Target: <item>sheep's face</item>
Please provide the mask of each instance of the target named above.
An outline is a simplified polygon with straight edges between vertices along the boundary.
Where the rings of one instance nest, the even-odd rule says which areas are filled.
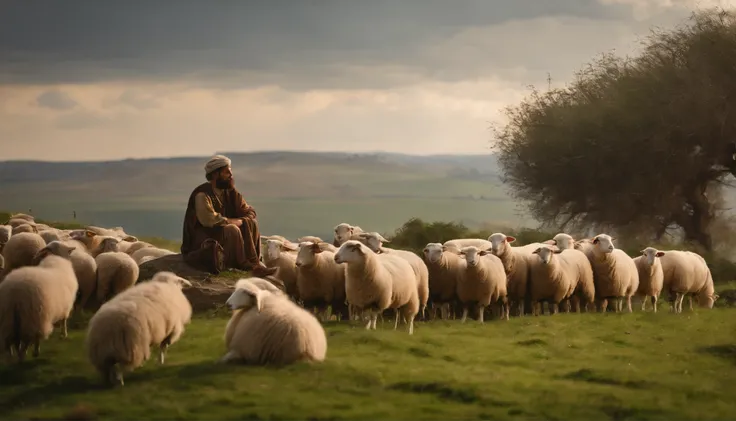
[[[440,261],[442,257],[443,251],[443,245],[439,243],[428,243],[425,247],[423,251],[426,260],[432,263],[436,263]]]
[[[350,263],[362,261],[366,253],[370,252],[370,249],[357,240],[348,240],[340,246],[334,256],[334,261],[339,264],[344,263]]]
[[[8,241],[12,234],[12,227],[8,225],[0,225],[0,245],[3,245]]]
[[[315,262],[318,254],[325,250],[318,244],[310,242],[304,242],[299,245],[299,247],[295,263],[297,267],[307,267],[312,266]]]
[[[352,226],[346,223],[341,223],[335,227],[334,232],[334,239],[340,244],[341,244],[350,239],[354,231]]]
[[[477,266],[480,262],[480,258],[485,255],[492,253],[486,250],[480,250],[479,248],[472,246],[468,246],[460,250],[459,253],[462,257],[464,257],[467,262],[468,266]]]
[[[288,243],[284,243],[281,241],[273,239],[267,239],[265,245],[266,245],[265,250],[266,252],[264,258],[265,259],[270,261],[279,258],[282,252],[296,251],[299,250],[298,246]]]
[[[553,245],[555,245],[562,250],[570,249],[574,249],[574,241],[573,237],[567,234],[563,233],[558,233],[553,239]]]
[[[101,241],[100,246],[100,253],[117,252],[118,248],[119,240],[113,237],[106,237]]]
[[[592,243],[595,249],[600,253],[609,253],[613,252],[614,248],[615,248],[613,242],[616,239],[606,234],[599,234],[592,239]]]
[[[255,307],[258,312],[261,312],[263,299],[269,292],[253,286],[249,286],[244,288],[237,288],[226,301],[226,304],[233,310],[248,310]]]
[[[508,236],[502,233],[493,233],[487,240],[492,243],[491,251],[494,255],[499,256],[504,254],[506,250],[510,243],[512,243],[517,240],[513,236]]]
[[[551,245],[546,245],[538,248],[531,253],[537,254],[543,264],[548,264],[552,261],[554,254],[562,252],[558,247]]]
[[[652,247],[648,247],[640,251],[645,258],[646,262],[650,267],[654,265],[657,258],[663,256],[665,253],[656,249]]]

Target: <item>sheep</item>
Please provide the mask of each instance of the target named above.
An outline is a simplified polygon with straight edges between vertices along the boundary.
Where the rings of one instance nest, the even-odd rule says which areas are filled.
[[[308,235],[306,236],[302,236],[297,239],[297,243],[307,242],[320,243],[326,242],[320,237]]]
[[[273,235],[267,236],[261,235],[260,237],[260,241],[264,243],[269,240],[277,240],[286,243],[293,243],[292,241],[280,235]],[[298,240],[297,239],[297,243],[302,241]]]
[[[2,252],[4,259],[5,267],[0,275],[0,280],[12,270],[18,268],[31,265],[36,254],[46,247],[46,243],[40,235],[35,233],[21,233],[12,235],[3,248]]]
[[[280,366],[301,362],[322,362],[326,359],[327,343],[325,330],[314,315],[294,303],[284,296],[262,289],[248,282],[242,282],[225,302],[234,311],[225,329],[225,345],[228,352],[220,359],[220,363],[240,363],[256,365],[273,365]]]
[[[255,277],[252,276],[247,278],[240,278],[235,284],[234,288],[236,289],[245,284],[253,284],[261,289],[267,290],[274,294],[279,294],[283,295],[286,293],[283,291],[272,282],[265,278]]]
[[[653,247],[648,247],[640,251],[642,255],[633,259],[636,265],[639,277],[639,286],[636,294],[643,296],[642,305],[642,311],[646,311],[646,303],[650,296],[654,314],[657,310],[658,299],[663,287],[664,275],[660,259],[665,253]]]
[[[458,279],[456,288],[458,300],[463,307],[461,323],[466,322],[470,303],[475,303],[478,307],[480,324],[484,322],[484,311],[487,306],[501,302],[500,318],[508,320],[509,314],[507,295],[507,277],[501,260],[489,251],[480,249],[474,246],[466,246],[459,250],[452,247],[448,249],[458,253],[466,262],[464,274]]]
[[[594,277],[592,267],[586,255],[582,251],[571,249],[561,249],[554,245],[543,245],[532,252],[537,258],[530,261],[531,289],[530,294],[535,316],[543,313],[541,301],[547,301],[550,308],[550,314],[557,314],[560,303],[566,301],[569,306],[569,298],[575,298],[575,311],[580,312],[579,301],[581,297],[585,303],[585,308],[594,307],[595,298]]]
[[[35,222],[35,217],[32,216],[27,214],[21,213],[16,213],[18,214],[11,215],[8,221],[13,220],[22,220],[28,222]]]
[[[25,224],[16,225],[13,229],[13,234],[26,233],[39,233],[39,232],[35,224],[29,223],[23,223]]]
[[[619,312],[623,311],[623,299],[626,298],[628,312],[632,312],[631,298],[639,288],[639,277],[637,268],[632,258],[623,251],[613,245],[614,238],[606,234],[599,234],[591,239],[586,239],[576,242],[574,247],[586,254],[593,268],[596,296],[599,301],[601,312],[606,310],[609,298],[615,298],[614,311]]]
[[[296,259],[299,246],[290,242],[286,242],[276,239],[267,239],[265,243],[265,253],[262,254],[264,264],[268,267],[277,267],[278,269],[275,276],[282,280],[286,288],[286,293],[296,301],[299,297],[297,283],[297,272]]]
[[[490,249],[492,245],[490,241],[482,239],[474,238],[465,238],[461,239],[454,239],[446,241],[443,245],[453,247],[459,250],[465,247],[472,246],[476,247],[482,250],[486,250]]]
[[[667,250],[659,257],[663,274],[663,290],[668,291],[672,304],[671,311],[681,314],[684,297],[688,294],[697,294],[700,305],[707,308],[712,308],[715,298],[712,275],[704,259],[699,255],[689,251]]]
[[[165,271],[156,273],[149,282],[142,282],[122,292],[101,306],[89,321],[85,341],[85,345],[88,359],[105,381],[111,384],[118,383],[121,387],[124,383],[123,372],[134,370],[150,358],[151,346],[159,346],[159,363],[164,364],[166,350],[180,339],[187,324],[191,322],[192,306],[182,291],[182,287],[190,287],[192,283],[170,272]],[[108,255],[107,252],[97,257]]]
[[[561,250],[574,249],[575,240],[569,234],[563,233],[558,233],[550,240],[543,242],[543,244],[549,244],[557,246]]]
[[[306,242],[300,243],[295,263],[297,270],[297,292],[305,308],[316,308],[321,317],[326,320],[327,306],[332,306],[332,313],[344,318],[349,317],[345,303],[346,294],[345,285],[345,266],[335,262],[333,258],[335,253],[329,250],[326,243],[317,243]]]
[[[420,307],[420,313],[424,319],[425,312],[429,296],[429,272],[427,266],[421,257],[410,251],[383,247],[383,243],[390,242],[376,232],[364,232],[358,234],[358,240],[368,247],[376,253],[394,253],[408,261],[416,275],[419,301]]]
[[[169,250],[156,247],[143,247],[133,252],[129,255],[136,263],[136,264],[140,265],[142,259],[149,256],[154,258],[154,259],[170,255],[177,254]]]
[[[12,235],[12,227],[9,225],[0,225],[0,253],[1,253],[5,245]]]
[[[359,239],[358,235],[364,230],[357,226],[353,226],[347,223],[340,223],[334,227],[334,237],[333,244],[335,247],[339,247],[344,243],[349,240],[357,240]]]
[[[389,308],[398,309],[407,323],[409,335],[413,335],[414,320],[419,310],[419,300],[416,279],[413,269],[407,260],[393,253],[382,253],[378,254],[357,240],[348,240],[341,245],[334,257],[335,262],[346,265],[345,272],[345,289],[348,302],[359,309],[368,311],[370,318],[365,329],[376,329],[376,323],[378,314]],[[397,329],[399,320],[397,316],[394,329]]]
[[[137,281],[139,274],[139,268],[133,258],[125,253],[121,252],[109,252],[98,254],[95,258],[97,266],[97,278],[96,299],[100,305],[125,290],[133,286]]]
[[[500,258],[503,263],[508,280],[507,287],[507,291],[510,303],[509,306],[515,307],[518,311],[519,316],[523,317],[525,313],[525,301],[528,295],[528,286],[530,278],[529,271],[533,251],[543,245],[542,243],[534,243],[524,246],[514,246],[510,245],[516,241],[515,237],[498,232],[489,236],[488,240],[492,254]]]
[[[95,291],[97,282],[97,265],[95,259],[89,254],[83,250],[76,249],[66,243],[59,241],[52,241],[40,252],[35,256],[32,265],[37,265],[47,254],[51,253],[59,255],[63,255],[63,250],[70,246],[73,250],[69,256],[78,284],[77,296],[74,307],[78,310],[84,309],[89,299]]]
[[[0,349],[17,355],[18,362],[23,362],[28,346],[33,345],[33,356],[38,358],[40,351],[40,342],[47,339],[53,331],[55,323],[61,322],[62,326],[61,338],[68,337],[67,321],[73,309],[78,287],[77,281],[69,256],[74,249],[62,243],[55,243],[56,247],[48,245],[38,252],[45,255],[38,266],[28,266],[15,269],[9,273],[0,285]]]
[[[35,225],[35,221],[31,219],[31,220],[24,218],[20,218],[16,216],[9,218],[9,220],[4,224],[11,226],[14,230],[17,226],[29,224],[34,225]]]
[[[39,232],[39,234],[44,240],[47,244],[48,244],[53,241],[60,241],[65,238],[64,237],[58,230],[52,229],[50,230],[45,230],[41,232]]]
[[[439,243],[428,243],[423,250],[424,258],[427,265],[429,276],[429,286],[430,298],[433,304],[433,309],[436,303],[440,305],[442,319],[448,319],[450,315],[450,306],[457,298],[457,285],[461,280],[465,272],[466,260],[461,257],[458,253],[453,252],[454,248],[445,246]]]

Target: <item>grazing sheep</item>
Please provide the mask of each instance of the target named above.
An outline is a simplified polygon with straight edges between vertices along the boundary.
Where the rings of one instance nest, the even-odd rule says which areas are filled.
[[[333,244],[336,248],[340,246],[347,241],[352,240],[357,240],[359,239],[358,235],[364,231],[359,226],[353,226],[347,223],[340,223],[334,227],[334,239]]]
[[[457,298],[457,286],[465,272],[466,260],[461,257],[452,247],[449,248],[439,243],[428,243],[425,247],[423,251],[429,274],[429,284],[430,300],[435,310],[435,304],[439,305],[441,312],[441,318],[447,320],[450,316],[451,305]]]
[[[501,233],[493,233],[488,239],[492,254],[500,258],[503,264],[508,279],[507,288],[508,297],[510,302],[509,305],[515,307],[518,311],[518,315],[523,317],[525,313],[525,301],[528,295],[528,288],[530,277],[529,270],[532,258],[532,252],[544,244],[535,242],[525,246],[513,246],[510,244],[515,242],[517,238]]]
[[[666,250],[659,258],[663,273],[663,290],[668,291],[670,300],[672,304],[671,311],[681,314],[684,297],[688,294],[697,294],[699,305],[708,308],[712,308],[715,298],[714,285],[711,273],[704,259],[699,255],[690,251]]]
[[[378,254],[357,240],[348,240],[341,245],[334,257],[335,262],[346,265],[345,289],[348,302],[361,311],[368,311],[370,316],[366,329],[375,328],[378,314],[389,308],[398,309],[409,326],[409,335],[413,334],[414,320],[419,310],[419,302],[416,279],[412,267],[407,260],[393,253],[382,253]],[[394,328],[398,327],[398,316]]]
[[[16,355],[19,362],[23,362],[27,348],[33,345],[33,356],[37,357],[40,352],[40,341],[48,338],[53,331],[54,323],[62,322],[62,337],[67,338],[67,321],[73,309],[78,287],[77,280],[69,256],[73,249],[61,243],[55,243],[54,247],[44,248],[38,252],[46,255],[37,266],[27,266],[12,270],[0,285],[0,349]]]
[[[96,297],[97,301],[100,305],[114,297],[114,296],[131,287],[136,283],[139,275],[139,268],[133,258],[125,253],[121,252],[109,252],[98,254],[95,259],[97,266],[97,280]]]
[[[326,359],[327,343],[326,334],[323,327],[313,315],[284,296],[262,289],[243,279],[239,285],[228,299],[227,304],[234,312],[226,327],[225,336],[225,344],[228,352],[219,360],[224,363],[239,363],[257,365],[285,365],[300,362],[322,362]]]
[[[276,239],[267,239],[265,242],[264,252],[262,255],[264,264],[269,268],[274,267],[279,269],[274,275],[283,281],[288,295],[295,300],[299,300],[299,294],[297,284],[298,273],[296,263],[297,254],[299,246],[287,241],[286,242]]]
[[[393,253],[407,260],[410,264],[416,276],[417,282],[418,294],[420,306],[420,313],[423,319],[429,296],[429,273],[428,268],[422,258],[413,252],[407,250],[395,249],[383,247],[383,243],[390,242],[376,232],[363,232],[358,235],[358,240],[368,247],[376,253]]]
[[[480,324],[484,322],[484,312],[486,307],[500,302],[500,318],[508,320],[509,314],[507,295],[507,280],[503,265],[500,259],[489,251],[480,249],[474,246],[466,246],[459,250],[458,254],[464,258],[466,262],[464,275],[459,278],[457,285],[457,297],[463,308],[463,312],[461,322],[466,322],[470,303],[475,303],[478,307]],[[457,250],[451,247],[450,250]]]
[[[117,295],[109,301],[103,304],[89,321],[85,342],[88,359],[104,379],[111,384],[118,383],[123,386],[123,371],[131,371],[140,366],[150,358],[152,344],[159,347],[159,363],[163,365],[166,350],[180,338],[191,319],[192,307],[182,291],[183,286],[191,286],[190,282],[170,272],[157,272],[149,282],[141,282]],[[107,252],[97,257],[108,255]]]
[[[639,287],[636,294],[643,296],[642,305],[642,311],[645,311],[647,301],[651,296],[651,301],[654,313],[657,312],[658,299],[663,287],[664,276],[661,262],[659,258],[665,254],[653,247],[648,247],[640,251],[643,254],[633,259],[636,265],[639,277]]]
[[[639,285],[638,271],[632,258],[623,251],[614,247],[614,238],[606,234],[600,234],[590,239],[581,240],[575,243],[575,248],[584,252],[590,261],[594,275],[596,296],[600,303],[599,307],[601,311],[605,311],[610,298],[615,299],[614,311],[619,312],[623,311],[623,299],[627,299],[627,310],[632,313],[631,299],[638,289]]]
[[[306,242],[300,244],[295,263],[297,267],[297,288],[299,297],[305,308],[316,308],[316,312],[322,316],[323,320],[327,319],[327,307],[332,305],[332,312],[344,319],[349,317],[348,310],[345,304],[346,293],[345,284],[345,266],[335,262],[334,257],[335,253],[329,250],[326,243],[314,243]]]
[[[557,314],[560,303],[572,297],[579,299],[582,297],[587,307],[594,306],[595,293],[594,284],[594,277],[592,268],[585,254],[577,250],[571,249],[562,250],[556,246],[543,244],[532,252],[539,257],[531,262],[531,289],[530,294],[535,316],[543,313],[540,301],[548,301],[550,314]],[[575,304],[576,313],[580,310],[578,300]]]
[[[37,253],[46,247],[46,243],[40,235],[35,233],[21,233],[12,235],[5,245],[2,252],[4,259],[5,267],[0,275],[0,280],[12,270],[18,268],[25,266],[31,266],[34,258]]]

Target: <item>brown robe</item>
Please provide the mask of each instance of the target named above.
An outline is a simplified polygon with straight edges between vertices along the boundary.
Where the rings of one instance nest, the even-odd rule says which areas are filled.
[[[247,269],[258,266],[260,257],[260,234],[254,208],[249,206],[241,194],[235,189],[224,190],[221,204],[217,198],[211,184],[207,182],[195,188],[189,198],[184,218],[181,251],[182,255],[198,250],[204,241],[209,238],[215,239],[223,246],[225,254],[225,266],[230,268]],[[197,217],[195,207],[195,196],[202,191],[209,197],[216,212],[227,218],[240,218],[243,222],[241,227],[226,224],[206,227],[201,224]]]

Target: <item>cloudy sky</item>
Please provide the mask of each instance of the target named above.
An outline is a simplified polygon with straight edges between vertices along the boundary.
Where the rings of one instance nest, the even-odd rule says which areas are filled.
[[[0,159],[95,160],[134,157],[207,155],[220,151],[291,150],[391,151],[413,153],[487,153],[490,139],[489,124],[502,118],[502,107],[519,102],[528,92],[527,85],[546,87],[548,71],[554,85],[564,84],[578,68],[597,54],[614,49],[621,54],[633,52],[652,25],[673,26],[683,21],[695,7],[733,6],[734,0],[491,0],[198,0],[58,1],[0,0]]]

